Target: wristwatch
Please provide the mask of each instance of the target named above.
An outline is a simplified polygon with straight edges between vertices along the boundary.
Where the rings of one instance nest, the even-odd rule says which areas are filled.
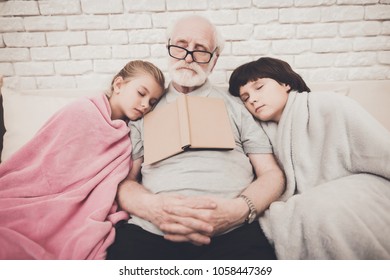
[[[257,212],[255,207],[252,201],[246,196],[241,194],[241,195],[238,196],[243,199],[246,203],[247,204],[249,209],[249,213],[245,221],[248,224],[252,223],[256,218],[257,216]]]

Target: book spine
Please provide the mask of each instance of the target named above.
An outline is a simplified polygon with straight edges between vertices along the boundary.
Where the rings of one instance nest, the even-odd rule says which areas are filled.
[[[185,95],[181,95],[177,100],[178,111],[178,115],[180,134],[181,146],[183,150],[190,146],[191,146],[190,128],[189,119],[188,107],[187,100],[187,96]]]

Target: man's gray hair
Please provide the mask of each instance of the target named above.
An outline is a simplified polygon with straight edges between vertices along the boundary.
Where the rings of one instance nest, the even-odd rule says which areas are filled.
[[[225,40],[224,39],[215,25],[210,21],[206,18],[198,15],[187,15],[173,22],[170,22],[168,26],[166,31],[166,35],[167,41],[172,37],[172,34],[174,29],[178,23],[184,19],[186,19],[192,17],[202,19],[208,22],[213,29],[214,44],[217,49],[216,52],[217,56],[218,55],[222,52],[225,44]]]

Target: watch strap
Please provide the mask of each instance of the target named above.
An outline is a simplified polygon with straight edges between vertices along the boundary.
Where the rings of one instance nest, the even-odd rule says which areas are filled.
[[[246,195],[240,194],[238,197],[242,198],[246,203],[248,205],[249,211],[248,217],[246,218],[245,222],[248,223],[248,224],[253,222],[257,215],[257,212],[255,207],[253,203]]]

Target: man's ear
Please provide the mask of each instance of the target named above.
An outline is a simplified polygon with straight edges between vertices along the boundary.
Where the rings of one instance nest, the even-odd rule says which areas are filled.
[[[113,84],[113,92],[115,93],[119,93],[119,91],[124,81],[122,77],[120,76],[119,76],[115,78]]]
[[[210,68],[210,72],[211,74],[213,70],[219,57],[219,55],[218,53],[215,57],[215,59],[211,61],[212,65],[211,70]]]

